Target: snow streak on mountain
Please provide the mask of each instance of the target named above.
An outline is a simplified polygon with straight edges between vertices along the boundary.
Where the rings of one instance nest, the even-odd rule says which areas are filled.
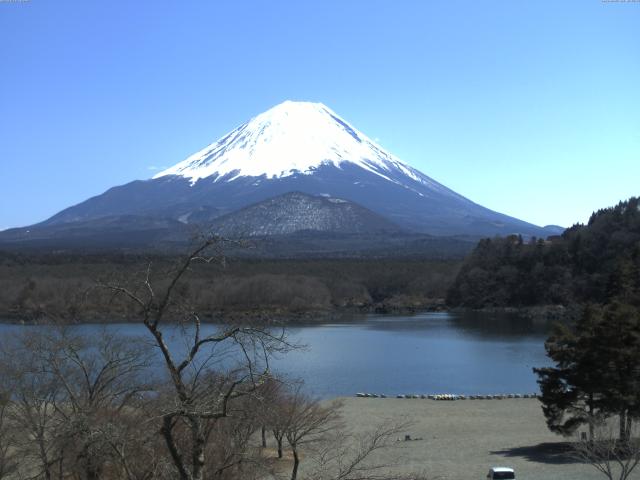
[[[400,183],[395,177],[400,174],[433,188],[453,193],[398,159],[352,126],[322,103],[285,101],[240,126],[216,142],[197,152],[178,164],[155,175],[154,179],[169,175],[178,175],[189,179],[192,184],[201,179],[210,177],[217,181],[231,181],[241,177],[264,177],[268,179],[281,178],[297,174],[313,174],[322,165],[332,165],[339,168],[346,161],[391,182]]]

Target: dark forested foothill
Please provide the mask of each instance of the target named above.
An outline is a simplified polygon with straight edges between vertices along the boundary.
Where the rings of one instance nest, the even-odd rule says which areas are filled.
[[[606,304],[608,299],[625,292],[627,303],[640,306],[640,214],[638,198],[632,198],[613,207],[600,210],[593,214],[586,225],[578,224],[566,230],[561,236],[538,239],[524,240],[518,236],[482,240],[464,263],[447,296],[447,303],[452,306],[475,308],[500,307],[518,307],[540,305],[570,305],[588,303]]]

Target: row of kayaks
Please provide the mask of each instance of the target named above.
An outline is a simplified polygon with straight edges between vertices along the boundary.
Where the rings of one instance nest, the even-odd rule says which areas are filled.
[[[539,395],[535,393],[529,394],[507,394],[485,395],[468,395],[446,394],[429,394],[415,395],[417,394],[396,395],[395,398],[408,399],[427,399],[443,401],[464,400],[496,399],[531,398],[537,398]],[[388,398],[385,394],[366,393],[358,392],[355,397],[362,398]]]

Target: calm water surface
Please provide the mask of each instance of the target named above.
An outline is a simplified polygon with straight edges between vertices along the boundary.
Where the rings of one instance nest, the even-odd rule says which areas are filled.
[[[482,315],[458,315],[443,313],[426,313],[410,317],[384,316],[368,316],[357,322],[293,328],[289,331],[292,338],[309,346],[308,351],[291,353],[275,364],[282,370],[309,380],[318,395],[350,395],[356,392],[384,393],[388,395],[434,393],[481,394],[538,392],[532,367],[548,365],[543,345],[548,333],[548,326],[513,318]]]
[[[342,322],[296,326],[288,329],[290,339],[297,344],[305,344],[306,348],[283,355],[273,362],[271,369],[294,378],[303,378],[311,392],[322,397],[352,395],[356,392],[384,393],[388,395],[405,394],[453,393],[462,394],[527,393],[538,391],[532,367],[548,365],[543,343],[548,333],[549,325],[502,315],[476,314],[425,313],[413,316],[371,315],[352,318]],[[88,325],[74,327],[90,333],[105,328],[133,336],[146,334],[143,326],[134,324]],[[24,327],[13,325],[0,325],[0,335],[17,330],[42,327]],[[180,341],[173,339],[172,349],[181,349]]]

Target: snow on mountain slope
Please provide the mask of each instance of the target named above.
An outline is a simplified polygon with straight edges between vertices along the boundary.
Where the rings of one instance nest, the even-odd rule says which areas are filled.
[[[403,230],[383,217],[355,203],[343,199],[321,196],[313,196],[300,192],[290,192],[248,206],[214,220],[211,224],[211,231],[228,238],[239,237],[282,235],[303,231],[329,232],[347,234],[399,233]]]
[[[548,230],[488,209],[479,205],[430,178],[386,151],[327,107],[319,103],[286,101],[255,117],[219,140],[151,179],[135,181],[111,188],[103,193],[62,211],[39,224],[40,229],[66,224],[76,224],[83,228],[102,218],[122,219],[129,218],[167,219],[205,229],[224,215],[226,220],[233,223],[227,215],[254,204],[292,192],[314,196],[325,195],[350,201],[380,216],[407,231],[437,235],[487,236],[517,234],[542,237],[549,234]],[[317,218],[307,219],[319,226],[321,212],[330,212],[338,218],[345,218],[341,209],[313,209]],[[280,221],[275,209],[262,209],[264,226]],[[289,212],[295,217],[302,210],[283,207],[281,212]],[[251,216],[253,224],[259,230],[257,216]],[[282,197],[276,204],[282,208]]]
[[[392,155],[321,103],[285,101],[240,126],[215,143],[208,146],[172,167],[155,175],[154,179],[170,175],[175,175],[187,178],[194,184],[200,179],[212,177],[214,181],[231,181],[241,177],[254,177],[281,178],[297,174],[313,174],[321,165],[333,165],[339,168],[345,162],[356,165],[391,182],[400,183],[397,178],[398,173],[442,192],[453,193]]]

